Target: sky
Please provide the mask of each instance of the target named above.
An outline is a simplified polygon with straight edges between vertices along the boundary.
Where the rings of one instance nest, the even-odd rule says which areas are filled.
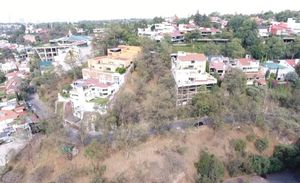
[[[176,14],[178,17],[186,17],[193,14],[198,10],[202,14],[208,14],[216,11],[223,14],[228,13],[241,13],[245,14],[265,12],[270,10],[277,12],[288,9],[291,10],[300,10],[300,0],[146,0],[148,1],[142,0],[1,0],[0,22],[36,22],[67,21],[90,20],[126,19],[129,18],[152,18],[156,16],[170,17]]]

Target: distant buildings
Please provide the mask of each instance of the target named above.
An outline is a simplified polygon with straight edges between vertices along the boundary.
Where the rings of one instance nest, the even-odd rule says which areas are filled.
[[[217,79],[216,79],[208,73],[207,74],[206,69],[207,57],[203,54],[193,53],[180,52],[171,55],[172,67],[172,71],[174,79],[176,83],[176,94],[177,96],[176,105],[179,106],[187,104],[192,98],[194,96],[201,90],[201,87],[208,88],[212,87],[213,85],[217,83]]]

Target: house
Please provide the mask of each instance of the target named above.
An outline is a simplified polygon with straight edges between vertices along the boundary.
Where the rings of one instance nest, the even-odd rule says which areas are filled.
[[[285,77],[286,74],[290,72],[294,72],[294,68],[278,63],[277,63],[273,61],[266,61],[268,62],[264,63],[261,64],[263,72],[265,73],[274,74],[276,78],[275,79],[280,81],[284,81]]]
[[[114,95],[119,89],[125,81],[128,71],[131,67],[133,61],[141,51],[141,48],[136,46],[119,45],[118,47],[109,49],[107,51],[107,56],[98,57],[94,58],[88,60],[88,67],[82,69],[83,79],[75,81],[72,85],[72,89],[70,92],[70,96],[73,109],[75,116],[81,118],[83,117],[84,112],[88,112],[97,111],[101,113],[105,113],[107,105],[101,102],[102,99],[106,99],[108,101],[113,98]]]
[[[269,31],[272,35],[281,36],[288,36],[292,34],[292,32],[291,28],[289,28],[288,24],[284,22],[272,22],[274,23],[270,26]]]
[[[213,75],[218,74],[220,77],[222,79],[226,72],[228,68],[229,63],[229,59],[228,57],[220,56],[216,55],[218,56],[210,56],[208,57],[209,67],[209,71],[211,75]]]
[[[35,36],[33,35],[27,34],[23,36],[24,40],[31,43],[35,43],[36,41]]]
[[[184,33],[192,32],[193,31],[197,29],[197,26],[193,24],[179,24],[178,27],[179,32]]]
[[[247,79],[247,85],[252,85],[259,80],[262,85],[265,82],[263,81],[265,78],[265,74],[264,72],[260,70],[260,65],[259,61],[249,58],[239,58],[241,59],[236,59],[236,68],[238,68],[242,70],[245,74]]]
[[[15,62],[13,61],[8,61],[10,62],[0,63],[0,68],[2,72],[7,73],[14,70],[17,70],[17,66]]]
[[[202,27],[198,29],[200,30],[199,31],[203,37],[206,37],[214,35],[221,33],[222,32],[218,29],[214,28],[206,28]]]
[[[295,19],[291,18],[288,18],[287,22],[287,26],[290,28],[293,33],[294,34],[295,34],[299,35],[300,33],[300,23],[297,23]]]
[[[297,65],[298,64],[300,64],[300,59],[288,59],[286,60],[279,60],[279,64],[287,67],[295,68]]]
[[[73,35],[70,30],[69,33],[67,36],[56,39],[50,40],[50,44],[67,45],[67,44],[79,46],[86,46],[90,45],[91,41],[92,38],[88,36],[80,35]]]
[[[163,37],[164,34],[171,33],[177,30],[177,26],[171,23],[167,22],[163,22],[159,24],[148,25],[148,27],[146,28],[138,28],[138,35],[144,37],[149,37],[150,39],[160,41]]]
[[[210,74],[214,75],[215,74],[220,75],[218,76],[223,77],[225,74],[227,68],[226,64],[222,61],[212,61],[210,62],[209,63],[209,70]]]
[[[269,37],[269,28],[265,26],[259,26],[258,29],[258,33],[259,37],[260,37],[264,38]]]
[[[176,105],[178,106],[187,104],[191,100],[193,96],[195,96],[202,87],[209,88],[213,85],[217,83],[217,81],[214,77],[205,72],[207,59],[204,54],[194,53],[179,52],[171,55],[172,67],[172,72],[174,79],[176,83],[176,90],[177,98]]]
[[[99,108],[99,104],[97,109],[95,106],[92,100],[107,99],[113,95],[118,89],[118,84],[114,83],[103,83],[96,79],[82,79],[74,82],[73,81],[72,88],[73,88],[70,92],[70,96],[73,107],[74,113],[75,116],[82,119],[83,115],[83,112],[90,111],[90,112],[95,111]],[[106,104],[105,102],[102,104],[100,104],[100,107],[106,108]],[[105,101],[107,100],[102,100]]]
[[[2,110],[1,108],[0,113],[0,131],[4,131],[2,130],[12,125],[12,122],[18,118],[20,116],[17,113],[11,110]]]
[[[11,80],[11,79],[19,77],[20,78],[25,79],[27,76],[24,72],[20,71],[14,71],[9,73],[8,73],[4,76],[8,79],[6,80]]]

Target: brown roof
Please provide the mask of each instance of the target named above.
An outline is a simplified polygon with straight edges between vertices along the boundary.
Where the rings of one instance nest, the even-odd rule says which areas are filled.
[[[206,60],[206,56],[204,54],[192,53],[193,54],[188,54],[184,56],[178,56],[178,59],[181,61],[204,61]]]

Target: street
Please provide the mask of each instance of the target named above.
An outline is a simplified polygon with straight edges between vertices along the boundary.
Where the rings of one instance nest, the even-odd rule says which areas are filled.
[[[26,101],[26,102],[28,106],[39,118],[39,119],[44,120],[52,116],[53,115],[50,109],[41,101],[36,93],[32,94],[31,94]]]

